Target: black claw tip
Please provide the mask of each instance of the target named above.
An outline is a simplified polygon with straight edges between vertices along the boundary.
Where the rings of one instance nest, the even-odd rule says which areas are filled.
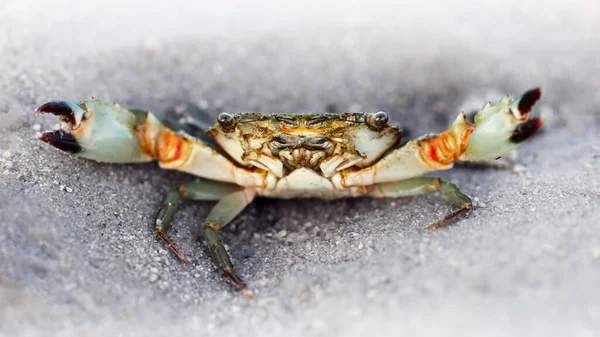
[[[539,100],[543,92],[541,88],[536,88],[528,91],[523,94],[518,104],[518,109],[520,113],[524,115],[525,114],[531,111],[531,109],[535,103]]]
[[[35,110],[36,113],[51,113],[55,115],[60,117],[66,121],[70,123],[75,124],[76,121],[74,112],[71,106],[67,103],[63,101],[54,101],[50,102],[46,102]]]
[[[543,123],[541,118],[533,118],[523,123],[518,125],[511,136],[509,140],[514,143],[519,143],[524,141],[532,136],[541,127]]]
[[[71,153],[77,153],[82,151],[82,147],[78,143],[75,137],[66,131],[61,129],[56,131],[46,132],[40,135],[39,139],[61,150]]]

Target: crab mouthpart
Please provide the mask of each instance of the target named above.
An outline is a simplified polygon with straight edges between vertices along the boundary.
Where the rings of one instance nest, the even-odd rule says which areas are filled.
[[[71,153],[76,153],[81,152],[83,148],[77,141],[75,137],[68,132],[62,129],[58,129],[60,130],[46,132],[39,135],[38,138],[42,141],[47,143],[61,150]]]

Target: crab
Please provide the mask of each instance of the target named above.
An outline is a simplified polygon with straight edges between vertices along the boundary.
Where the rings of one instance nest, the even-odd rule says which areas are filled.
[[[423,175],[429,172],[450,169],[456,161],[485,161],[499,158],[520,145],[542,126],[542,117],[530,117],[532,105],[543,95],[540,87],[526,92],[514,100],[507,96],[494,104],[488,102],[475,116],[472,124],[462,111],[446,131],[436,134],[429,134],[400,145],[402,130],[390,124],[386,112],[327,114],[294,114],[222,113],[218,115],[217,123],[201,132],[177,130],[148,111],[125,109],[117,104],[109,105],[95,99],[80,102],[68,101],[53,101],[45,103],[36,109],[36,113],[50,113],[60,117],[60,129],[39,134],[40,140],[72,155],[102,162],[127,163],[157,161],[161,168],[182,171],[194,175],[196,179],[168,191],[159,205],[153,223],[155,233],[182,262],[190,263],[166,234],[172,223],[181,202],[185,199],[218,201],[204,221],[204,236],[209,253],[216,267],[247,297],[253,296],[237,274],[218,232],[257,197],[290,198],[321,198],[326,199],[356,197],[397,198],[439,191],[454,210],[425,229],[433,229],[472,209],[471,199],[450,182],[436,177]]]

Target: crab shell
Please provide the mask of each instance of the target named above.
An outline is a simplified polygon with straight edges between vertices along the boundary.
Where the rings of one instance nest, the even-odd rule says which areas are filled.
[[[279,114],[269,115],[250,113],[232,115],[224,113],[219,116],[217,124],[211,128],[207,132],[231,158],[240,165],[248,167],[253,166],[268,172],[278,179],[275,188],[262,190],[262,195],[273,194],[289,196],[320,194],[335,190],[331,179],[341,171],[350,167],[362,168],[370,165],[381,157],[401,139],[401,130],[388,124],[386,113],[378,113],[315,114],[305,115]]]

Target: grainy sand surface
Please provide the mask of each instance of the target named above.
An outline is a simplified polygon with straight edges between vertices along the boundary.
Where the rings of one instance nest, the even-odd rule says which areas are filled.
[[[91,4],[65,1],[44,2],[4,0],[0,5],[0,336],[443,336],[597,336],[600,332],[600,113],[600,28],[597,1],[547,2],[544,6],[520,1],[466,2],[446,6],[442,1],[427,1],[419,5],[389,5],[382,1],[321,4],[316,1],[272,5],[265,1],[215,4],[178,1],[136,2],[99,1]],[[257,200],[223,233],[237,268],[258,299],[249,301],[220,279],[206,255],[198,232],[213,203],[188,201],[180,211],[171,236],[194,264],[180,264],[152,234],[150,221],[165,190],[191,178],[184,174],[159,170],[155,165],[108,165],[72,158],[35,140],[35,132],[53,127],[56,118],[33,115],[33,109],[47,100],[96,98],[151,110],[159,114],[186,102],[209,107],[211,120],[220,110],[277,112],[322,111],[334,105],[339,111],[386,111],[413,136],[443,130],[461,110],[472,111],[509,93],[512,97],[534,86],[543,86],[546,93],[535,109],[547,119],[543,131],[519,150],[515,166],[504,170],[458,167],[441,175],[455,182],[476,201],[474,213],[450,227],[430,232],[422,229],[450,210],[439,195],[391,200]]]

